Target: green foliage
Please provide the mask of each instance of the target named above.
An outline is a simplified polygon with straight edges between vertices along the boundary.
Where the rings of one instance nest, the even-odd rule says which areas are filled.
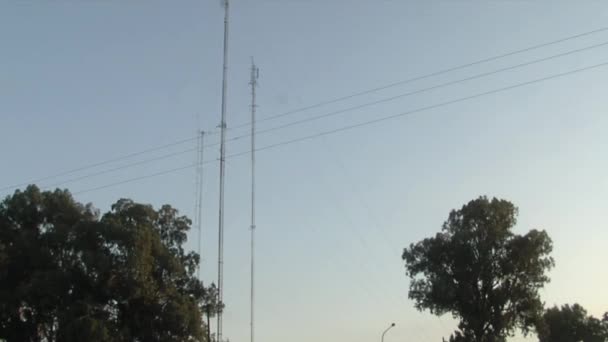
[[[207,337],[208,341],[213,341],[210,330],[210,318],[224,309],[224,304],[218,301],[219,296],[217,288],[215,284],[211,284],[206,290],[203,297],[203,301],[202,312],[206,315],[207,321]]]
[[[512,232],[517,216],[517,208],[509,201],[481,197],[463,206],[460,210],[453,210],[439,233],[433,237],[425,239],[404,249],[403,256],[406,266],[406,273],[410,278],[409,298],[414,300],[416,308],[439,315],[450,313],[459,320],[459,328],[449,340],[455,342],[503,342],[518,329],[527,334],[543,311],[538,292],[549,280],[545,273],[555,264],[549,255],[552,249],[552,243],[546,232],[533,230],[524,235],[517,235]]]
[[[221,307],[210,296],[210,292],[194,276],[199,260],[197,253],[185,253],[183,248],[191,222],[167,204],[157,211],[150,206],[123,199],[115,203],[110,211],[102,216],[91,206],[77,203],[68,191],[41,192],[36,186],[30,186],[24,191],[17,191],[0,203],[0,340],[17,341],[207,341],[202,316],[215,313]]]
[[[587,315],[587,311],[581,305],[575,304],[573,306],[565,305],[560,308],[554,307],[546,310],[537,325],[537,329],[539,340],[541,342],[604,342],[608,341],[608,313],[605,314],[603,320]]]

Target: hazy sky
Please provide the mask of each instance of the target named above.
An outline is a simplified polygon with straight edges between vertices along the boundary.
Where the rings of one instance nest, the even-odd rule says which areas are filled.
[[[402,248],[438,231],[449,211],[482,194],[512,200],[521,210],[517,233],[534,228],[546,229],[554,241],[556,267],[542,296],[548,305],[578,302],[596,316],[608,310],[607,231],[608,195],[608,124],[606,94],[608,66],[466,101],[343,132],[258,152],[258,185],[257,342],[377,341],[383,329],[393,320],[397,324],[385,341],[438,341],[455,327],[451,318],[417,312],[407,297],[408,284],[400,257]],[[219,122],[221,80],[223,9],[217,0],[4,0],[0,2],[0,116],[1,188],[195,136],[198,117],[204,130],[214,131]],[[232,0],[229,67],[228,127],[248,121],[250,55],[261,68],[258,93],[260,119],[324,101],[606,26],[608,6],[605,1],[492,0],[399,1],[349,0]],[[173,147],[40,182],[40,186],[68,187],[81,202],[92,202],[104,211],[121,196],[157,205],[169,202],[191,217],[194,205],[194,172],[193,168],[86,192],[79,192],[194,163],[194,140]],[[606,46],[292,127],[258,136],[259,147],[440,103],[608,61]],[[225,335],[235,342],[248,340],[249,164],[247,156],[227,161],[225,296]],[[263,129],[608,41],[608,30],[602,32],[416,82],[260,123]],[[205,282],[216,279],[218,148],[206,149],[203,253]],[[175,152],[176,156],[72,182],[64,181]],[[247,138],[229,143],[228,155],[248,150]],[[248,132],[239,128],[229,132],[229,138]],[[217,143],[217,135],[209,137],[208,144]]]

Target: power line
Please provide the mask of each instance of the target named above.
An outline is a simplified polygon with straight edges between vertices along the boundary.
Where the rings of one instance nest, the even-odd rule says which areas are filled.
[[[105,170],[98,172],[77,177],[49,185],[44,188],[52,188],[69,183],[81,180],[86,179],[105,174],[129,168],[136,166],[141,165],[160,160],[165,159],[190,152],[197,151],[197,148],[190,148],[192,149],[183,150],[176,152],[136,162],[128,164],[118,167],[110,169]]]
[[[174,142],[159,146],[132,153],[118,157],[87,165],[62,172],[48,176],[13,185],[0,188],[0,191],[2,191],[20,187],[35,183],[72,174],[77,172],[96,167],[115,162],[127,159],[147,153],[163,149],[185,143],[197,139],[197,137],[190,138],[179,140]]]
[[[416,77],[374,88],[310,105],[257,120],[259,122],[263,122],[272,120],[289,115],[320,107],[326,105],[342,101],[359,96],[376,92],[400,85],[406,84],[455,71],[480,64],[548,46],[579,38],[608,30],[608,26],[551,41],[506,53],[490,57]],[[179,140],[163,145],[154,147],[114,158],[90,164],[48,176],[0,188],[1,191],[12,189],[43,181],[68,175],[81,171],[111,163],[127,159],[140,155],[196,140],[197,136]],[[230,128],[235,129],[251,125],[251,121]],[[227,140],[234,141],[249,135],[241,135]],[[208,136],[220,134],[216,131],[205,132]],[[212,148],[221,144],[208,144],[205,148]],[[432,89],[418,90],[420,92],[427,91]],[[363,107],[353,107],[351,110],[358,109]],[[439,87],[448,86],[444,84],[435,87]]]
[[[602,63],[586,67],[533,80],[520,83],[510,86],[496,89],[452,100],[429,106],[419,108],[405,112],[375,119],[322,132],[315,134],[290,140],[275,144],[266,146],[262,148],[258,149],[258,151],[269,149],[297,142],[308,140],[315,138],[340,132],[381,122],[396,118],[414,114],[420,112],[442,107],[449,105],[466,101],[484,96],[509,90],[520,87],[537,83],[589,70],[608,65],[608,62]]]
[[[548,42],[501,54],[456,66],[419,76],[370,89],[317,103],[267,117],[261,119],[257,119],[258,122],[264,122],[308,110],[331,104],[353,98],[358,96],[365,95],[394,87],[414,82],[455,71],[507,57],[552,45],[583,37],[608,30],[608,27],[601,28],[562,38]],[[235,126],[231,128],[235,129],[248,126],[252,122],[246,122]]]
[[[117,182],[100,186],[99,187],[91,188],[73,193],[75,195],[89,192],[103,189],[119,185],[128,183],[145,179],[154,177],[171,173],[191,168],[198,165],[195,163],[188,165],[184,166],[163,171],[147,175],[132,178]]]
[[[349,130],[374,124],[393,119],[458,103],[506,91],[525,86],[543,82],[554,79],[606,66],[608,66],[608,62],[601,63],[589,66],[528,81],[515,84],[510,86],[499,88],[484,92],[443,102],[433,105],[422,107],[404,112],[337,128],[302,137],[297,138],[265,146],[257,149],[255,151],[263,151],[286,145],[308,140]],[[161,175],[167,174],[196,166],[195,164],[185,166],[129,179],[77,192],[73,194],[79,194],[93,191]],[[233,158],[250,154],[251,150],[241,152],[229,155],[225,158]],[[215,162],[217,160],[209,160],[202,163],[205,164]]]
[[[503,68],[440,84],[420,89],[375,101],[361,104],[343,109],[322,114],[287,123],[282,125],[256,131],[255,134],[264,134],[286,128],[352,111],[379,104],[445,87],[493,75],[498,73],[523,67],[592,49],[608,45],[608,41],[597,44],[534,60]],[[47,186],[47,188],[61,185],[117,171],[135,166],[169,158],[178,155],[193,151],[196,149],[187,149],[179,151],[125,165],[118,167],[70,179]],[[136,153],[133,153],[129,156],[134,156],[142,154],[146,152],[179,144],[193,139],[189,138],[174,143]],[[232,142],[252,135],[250,132],[242,135],[236,136],[226,140]],[[215,143],[207,145],[201,148],[210,148],[220,145],[220,143]],[[128,156],[113,159],[113,161],[122,160],[128,158]],[[40,178],[45,179],[54,178],[54,176]],[[97,163],[98,166],[108,161]],[[13,187],[7,187],[0,190],[8,189]],[[79,169],[85,169],[84,167]]]
[[[424,88],[419,89],[374,101],[318,115],[310,117],[269,128],[256,131],[256,134],[263,134],[282,129],[325,118],[352,111],[411,96],[446,87],[481,78],[507,71],[512,70],[558,58],[593,49],[608,45],[608,41],[578,49],[572,50],[542,58],[537,59],[519,64],[498,69],[455,80]],[[239,139],[250,136],[250,132],[228,140],[230,141]]]

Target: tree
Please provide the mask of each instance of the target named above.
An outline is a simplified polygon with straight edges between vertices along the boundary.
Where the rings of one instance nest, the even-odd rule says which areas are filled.
[[[546,310],[537,325],[537,329],[539,340],[541,342],[604,342],[608,341],[608,322],[606,313],[603,320],[587,315],[587,311],[583,307],[578,304],[573,305],[565,305],[560,308],[556,306]]]
[[[207,290],[203,299],[204,303],[201,308],[203,313],[206,315],[207,327],[207,337],[210,342],[215,341],[212,338],[210,330],[210,319],[217,314],[223,310],[224,304],[218,301],[219,297],[217,288],[215,284],[211,284],[211,286],[207,288]]]
[[[83,205],[75,201],[67,190],[41,192],[36,186],[30,186],[24,191],[17,191],[0,203],[0,340],[19,341],[207,341],[201,311],[209,301],[209,291],[194,275],[200,261],[196,253],[186,253],[183,248],[191,222],[167,204],[156,211],[150,206],[123,199],[116,202],[108,213],[102,215],[90,205]]]
[[[511,202],[481,197],[471,201],[460,209],[451,211],[440,232],[431,238],[427,238],[404,249],[402,257],[405,262],[406,272],[410,279],[409,298],[414,300],[417,310],[427,310],[436,315],[450,313],[459,320],[458,329],[451,337],[450,341],[499,342],[504,341],[518,329],[527,334],[543,311],[538,292],[549,280],[545,273],[555,264],[550,255],[552,243],[546,232],[533,230],[522,236],[513,233],[518,211]]]

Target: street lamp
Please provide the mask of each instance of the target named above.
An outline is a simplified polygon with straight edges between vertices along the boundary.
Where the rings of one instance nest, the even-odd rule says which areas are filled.
[[[391,325],[385,330],[384,331],[382,334],[381,338],[381,342],[384,342],[384,337],[387,332],[396,325],[394,324],[396,323],[391,323]]]

